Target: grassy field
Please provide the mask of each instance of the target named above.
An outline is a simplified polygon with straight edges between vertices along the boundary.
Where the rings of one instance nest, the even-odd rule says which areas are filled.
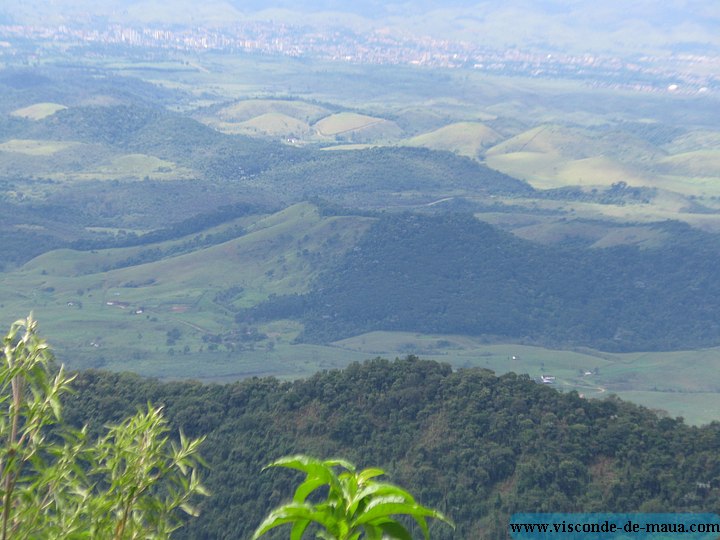
[[[7,152],[27,155],[28,156],[48,156],[71,148],[79,144],[71,141],[32,140],[27,140],[13,139],[0,143],[0,152]]]
[[[141,180],[145,178],[156,180],[171,180],[192,178],[196,175],[189,169],[177,166],[175,163],[145,154],[126,154],[111,158],[106,162],[79,172],[58,175],[59,178],[69,180],[89,180],[96,179],[101,180],[130,179]]]
[[[344,351],[363,352],[370,357],[379,356],[392,357],[410,354],[449,363],[456,368],[484,367],[499,373],[514,372],[529,375],[537,381],[542,375],[555,377],[554,386],[563,391],[575,390],[588,398],[600,398],[612,394],[655,409],[663,410],[672,416],[682,416],[691,423],[698,424],[720,419],[720,375],[714,367],[720,359],[720,348],[687,351],[617,354],[595,351],[590,349],[558,350],[515,344],[499,344],[487,343],[480,339],[461,336],[423,335],[399,332],[373,332],[334,343]]]
[[[692,177],[706,177],[713,178],[716,182],[720,176],[720,147],[717,149],[706,149],[698,150],[676,154],[660,160],[659,165],[663,169],[667,168],[670,172],[679,176]]]
[[[312,126],[320,137],[332,137],[348,135],[352,133],[365,133],[371,130],[378,133],[382,137],[396,137],[400,135],[401,131],[399,127],[394,123],[385,119],[351,112],[342,112],[325,117]]]
[[[288,115],[275,112],[273,113],[266,113],[235,125],[235,132],[250,135],[279,137],[299,139],[304,138],[310,131],[310,127],[308,123]]]
[[[482,153],[484,149],[501,140],[502,136],[490,127],[480,122],[458,122],[443,127],[436,130],[401,141],[403,145],[425,147],[433,149],[450,151],[473,158],[477,158]]]
[[[276,214],[243,218],[246,234],[226,242],[180,255],[172,255],[142,264],[124,265],[124,261],[137,257],[150,248],[169,252],[186,238],[145,246],[81,252],[67,249],[48,252],[27,263],[22,269],[0,276],[0,304],[5,315],[4,325],[32,310],[43,327],[43,333],[55,345],[59,359],[74,368],[101,367],[166,378],[187,377],[230,381],[244,376],[272,374],[283,377],[305,376],[316,370],[337,366],[365,356],[361,353],[339,356],[330,348],[289,345],[301,329],[297,324],[277,322],[260,328],[261,338],[249,340],[244,333],[228,334],[235,327],[234,310],[253,305],[273,294],[304,292],[323,263],[350,248],[372,220],[360,217],[321,217],[313,205],[298,204]],[[208,340],[208,336],[224,336],[216,348]],[[236,223],[231,222],[205,232],[217,232]]]
[[[199,120],[225,133],[266,137],[303,138],[310,134],[310,124],[332,113],[327,109],[321,106],[299,100],[265,99],[247,99],[221,108],[216,112],[209,114],[204,112],[198,115]]]
[[[217,112],[217,117],[227,122],[243,122],[267,114],[280,114],[300,120],[306,123],[313,123],[331,113],[327,108],[300,100],[260,99],[247,99],[221,109]]]
[[[54,114],[59,111],[67,108],[66,106],[55,103],[46,102],[42,103],[38,103],[16,110],[11,113],[13,116],[35,120],[40,120]]]

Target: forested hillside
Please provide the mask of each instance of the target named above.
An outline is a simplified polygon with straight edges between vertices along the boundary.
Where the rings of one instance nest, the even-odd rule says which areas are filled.
[[[720,245],[716,237],[672,222],[655,226],[670,239],[658,249],[623,246],[600,249],[548,246],[522,240],[465,214],[430,216],[408,214],[384,216],[341,261],[318,278],[310,295],[281,297],[238,314],[238,321],[296,316],[306,324],[303,339],[313,342],[327,342],[379,329],[510,337],[549,344],[583,344],[606,350],[651,350],[718,345],[720,341],[720,283],[715,262]]]
[[[247,538],[270,508],[287,499],[299,478],[289,471],[260,472],[262,467],[278,456],[300,452],[324,457],[343,456],[362,466],[379,466],[388,470],[392,481],[410,489],[424,503],[438,508],[457,521],[457,531],[439,526],[432,538],[505,538],[508,516],[514,512],[553,512],[714,511],[720,501],[720,423],[693,429],[677,419],[659,418],[650,411],[612,398],[602,401],[584,400],[575,393],[563,394],[513,373],[498,377],[483,369],[452,372],[449,366],[411,357],[393,362],[379,359],[294,382],[255,378],[225,386],[206,386],[196,383],[160,383],[130,375],[90,371],[79,374],[65,410],[69,422],[89,421],[96,431],[151,401],[165,406],[168,419],[189,436],[208,435],[201,452],[209,464],[205,480],[213,495],[203,503],[201,516],[192,522],[176,537],[200,539]]]

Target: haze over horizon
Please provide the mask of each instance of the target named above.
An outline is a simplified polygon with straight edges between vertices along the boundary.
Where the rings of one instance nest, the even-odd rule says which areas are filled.
[[[393,2],[330,0],[272,1],[215,0],[202,3],[180,0],[170,2],[121,0],[60,0],[49,5],[39,0],[7,0],[0,9],[0,24],[31,25],[101,26],[107,24],[163,26],[167,25],[225,27],[256,21],[272,21],[277,23],[314,28],[402,34],[468,42],[476,45],[493,48],[511,47],[559,52],[634,55],[638,54],[665,55],[673,53],[716,54],[720,51],[720,7],[716,2],[705,0],[676,0],[660,3],[649,0],[626,2],[612,0],[600,3],[587,0],[545,0],[533,2],[527,0],[493,1],[437,1]]]

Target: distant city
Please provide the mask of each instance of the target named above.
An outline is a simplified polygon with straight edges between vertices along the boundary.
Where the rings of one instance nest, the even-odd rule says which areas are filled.
[[[217,51],[273,54],[354,63],[385,65],[411,65],[437,68],[481,70],[492,74],[581,80],[592,86],[652,93],[674,93],[682,95],[716,94],[720,89],[720,56],[715,54],[676,53],[671,56],[640,56],[630,59],[592,54],[573,55],[554,52],[511,49],[502,50],[459,41],[442,40],[386,31],[376,31],[361,34],[350,30],[325,30],[268,22],[250,22],[237,27],[219,29],[201,28],[142,28],[120,25],[109,25],[102,28],[55,26],[0,25],[0,60],[8,65],[33,64],[50,52],[78,46],[126,46],[141,49],[160,49],[186,51]]]

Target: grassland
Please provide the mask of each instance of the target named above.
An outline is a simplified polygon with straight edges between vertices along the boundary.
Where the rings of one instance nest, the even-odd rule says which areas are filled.
[[[300,100],[260,99],[250,99],[240,101],[232,105],[222,108],[217,112],[216,116],[224,121],[243,122],[267,114],[277,113],[309,123],[313,123],[326,116],[331,112],[327,108]]]
[[[27,140],[11,139],[4,142],[0,143],[0,152],[7,152],[21,154],[29,156],[49,156],[62,151],[72,148],[79,143],[68,141],[34,140]]]
[[[46,103],[37,103],[14,111],[10,114],[13,116],[35,120],[40,120],[52,115],[59,111],[68,108],[61,104],[45,102]]]
[[[287,115],[280,113],[267,113],[241,123],[237,125],[237,132],[240,133],[300,139],[310,131],[310,127],[307,123]]]
[[[371,139],[380,139],[384,138],[388,139],[397,138],[401,133],[401,129],[393,122],[385,119],[352,112],[342,112],[323,118],[312,126],[319,137],[325,138],[348,137],[363,137]]]
[[[138,264],[125,264],[149,248],[168,250],[184,242],[184,238],[153,245],[82,252],[58,249],[35,258],[18,271],[4,274],[0,282],[0,303],[5,314],[23,314],[33,309],[62,360],[74,368],[91,367],[131,371],[162,378],[194,378],[207,381],[227,381],[249,376],[275,375],[284,378],[306,376],[318,370],[342,367],[350,362],[378,356],[391,357],[413,354],[449,363],[457,368],[484,367],[500,373],[511,371],[525,373],[536,379],[543,375],[556,376],[555,386],[563,390],[576,390],[587,398],[602,397],[613,393],[699,424],[714,418],[713,407],[720,394],[720,377],[713,368],[720,359],[720,349],[658,353],[609,354],[588,349],[554,350],[529,345],[502,343],[464,336],[426,335],[402,332],[373,332],[323,346],[294,343],[303,326],[290,320],[278,320],[256,326],[260,337],[247,342],[241,334],[228,335],[228,329],[237,328],[232,316],[236,308],[252,306],[274,294],[303,293],[326,262],[354,245],[371,218],[321,217],[314,206],[301,203],[276,214],[243,218],[214,228],[215,233],[242,221],[246,232],[233,240],[195,251]],[[660,242],[653,229],[637,226],[610,232],[599,225],[588,224],[586,234],[606,244],[623,241]],[[222,336],[218,346],[211,348],[213,336]]]
[[[208,111],[197,115],[199,120],[217,129],[226,133],[266,137],[302,139],[309,135],[311,124],[330,114],[329,110],[321,106],[298,100],[266,99],[248,99],[217,109],[212,108]]]
[[[350,248],[371,220],[367,218],[321,217],[314,206],[300,203],[277,214],[243,219],[247,233],[234,239],[207,248],[144,263],[124,263],[151,249],[167,251],[188,239],[184,238],[152,245],[81,252],[67,249],[48,252],[33,260],[17,271],[0,277],[0,301],[4,313],[16,316],[33,310],[43,326],[43,333],[51,338],[60,359],[75,368],[94,367],[131,371],[165,378],[188,377],[219,381],[255,375],[300,376],[362,358],[362,352],[338,357],[332,349],[307,345],[289,345],[301,329],[295,324],[278,322],[259,329],[266,337],[250,342],[241,334],[226,335],[234,327],[233,314],[236,308],[253,305],[271,295],[305,291],[323,262]],[[207,336],[224,336],[218,348],[212,347]],[[206,232],[217,232],[236,223],[231,222]],[[167,335],[176,328],[180,336],[172,341]]]
[[[194,178],[194,173],[190,169],[178,166],[174,163],[157,157],[144,154],[126,154],[114,157],[104,163],[100,163],[95,167],[89,167],[87,170],[59,175],[59,178],[73,180],[100,179],[98,180],[135,179],[172,180],[190,178]]]
[[[436,130],[413,137],[401,142],[410,146],[420,146],[438,150],[450,151],[473,158],[478,158],[484,149],[501,140],[502,136],[494,130],[486,125],[479,122],[458,122],[443,127]]]
[[[664,236],[647,224],[664,219],[677,219],[720,233],[717,198],[720,194],[720,135],[716,103],[590,88],[577,81],[491,77],[468,70],[451,71],[319,63],[267,56],[229,55],[210,53],[177,53],[175,60],[138,62],[123,59],[101,68],[186,93],[172,107],[227,133],[286,139],[297,138],[301,143],[342,150],[406,144],[450,151],[484,161],[493,168],[524,179],[537,188],[582,186],[588,193],[620,181],[658,189],[650,202],[604,204],[579,200],[555,200],[496,196],[469,200],[492,207],[477,215],[529,239],[553,244],[579,240],[599,248],[620,244],[658,245]],[[234,326],[233,309],[255,305],[270,295],[305,291],[324,263],[350,248],[371,218],[322,217],[310,205],[295,205],[281,213],[242,220],[246,233],[221,244],[130,264],[151,247],[169,253],[187,238],[146,246],[81,252],[60,249],[40,256],[20,269],[0,275],[0,303],[7,318],[34,311],[60,358],[74,367],[103,367],[161,377],[225,381],[253,375],[302,376],[376,355],[393,356],[411,353],[450,362],[456,367],[480,366],[503,371],[556,375],[558,388],[575,389],[590,398],[615,393],[699,422],[715,419],[720,393],[716,372],[719,350],[610,356],[596,351],[559,351],[513,344],[494,344],[459,336],[373,333],[325,346],[292,343],[303,327],[285,320],[256,325],[263,338],[252,342],[227,333]],[[165,155],[27,135],[0,139],[0,172],[8,176],[27,175],[71,182],[93,179],[114,181],[195,177]],[[30,99],[14,111],[15,116],[35,124],[63,109],[59,98]],[[658,140],[625,127],[629,121],[682,129],[671,138]],[[5,191],[6,200],[24,197],[42,200],[48,187],[27,184]],[[89,90],[78,103],[101,105],[122,103],[122,96]],[[424,193],[401,193],[398,205],[428,204]],[[223,338],[214,351],[206,337],[219,335]],[[454,194],[437,194],[437,200],[453,200]],[[175,341],[168,336],[175,328],[181,333]],[[111,224],[96,230],[118,232]],[[238,221],[213,229],[221,232]]]
[[[611,394],[663,411],[673,416],[683,416],[687,421],[697,424],[717,420],[717,406],[720,402],[720,374],[713,368],[720,359],[720,348],[688,351],[618,354],[601,352],[590,349],[556,350],[519,344],[493,343],[464,336],[425,335],[402,332],[373,332],[333,343],[344,351],[363,352],[369,356],[395,357],[410,354],[449,363],[456,368],[483,367],[499,373],[513,372],[530,375],[534,379],[550,375],[555,377],[554,386],[563,391],[575,390],[587,398],[601,398]]]

